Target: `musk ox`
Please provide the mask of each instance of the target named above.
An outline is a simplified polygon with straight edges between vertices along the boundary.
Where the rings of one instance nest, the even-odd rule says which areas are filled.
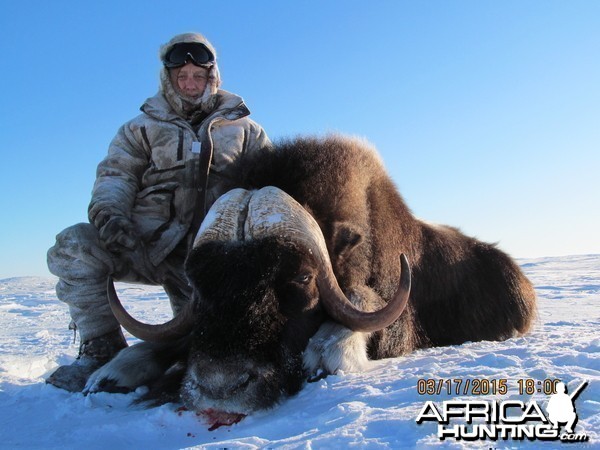
[[[137,321],[123,309],[109,281],[111,304],[119,323],[144,342],[126,349],[92,376],[86,390],[135,389],[138,385],[151,385],[148,397],[159,401],[182,400],[187,408],[198,411],[216,411],[228,418],[273,406],[282,397],[296,393],[308,378],[343,370],[360,370],[368,360],[399,356],[415,349],[484,340],[502,340],[529,330],[535,315],[535,295],[532,286],[512,259],[496,247],[464,235],[455,228],[423,222],[413,216],[391,180],[375,150],[361,140],[334,136],[325,138],[302,138],[277,144],[274,151],[267,149],[231,168],[232,190],[219,199],[207,214],[186,262],[186,273],[195,293],[186,310],[164,325],[148,325]]]

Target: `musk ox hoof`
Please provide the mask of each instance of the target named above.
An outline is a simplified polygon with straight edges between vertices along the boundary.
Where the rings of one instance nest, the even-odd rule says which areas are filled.
[[[360,372],[368,365],[367,348],[367,333],[354,332],[335,322],[325,322],[310,340],[308,345],[303,354],[303,365],[312,380],[323,378],[323,374],[334,374],[339,371],[348,372]]]
[[[155,359],[155,346],[149,343],[142,342],[138,344],[128,347],[120,351],[115,358],[91,374],[82,393],[87,394],[97,392],[107,392],[118,393],[129,392],[147,384],[160,376],[164,373],[164,367]]]

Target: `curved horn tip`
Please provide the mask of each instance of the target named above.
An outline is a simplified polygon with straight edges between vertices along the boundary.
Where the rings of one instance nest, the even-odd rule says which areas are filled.
[[[165,342],[174,341],[185,336],[191,331],[193,324],[193,303],[190,301],[179,314],[169,321],[163,324],[157,325],[147,324],[139,321],[131,316],[126,310],[118,298],[113,279],[110,275],[107,279],[107,290],[108,302],[115,318],[121,326],[134,336],[145,341],[158,343]]]
[[[396,292],[384,307],[376,311],[370,312],[361,311],[352,304],[341,290],[332,272],[323,274],[319,279],[319,288],[326,310],[332,318],[353,331],[364,332],[372,332],[380,330],[390,325],[397,320],[404,311],[409,299],[411,288],[411,269],[405,254],[400,254],[401,271]]]
[[[410,283],[411,276],[410,278],[411,272],[411,268],[406,255],[407,254],[401,253],[400,257],[401,269],[401,277],[406,271],[407,275],[409,275],[408,280]]]

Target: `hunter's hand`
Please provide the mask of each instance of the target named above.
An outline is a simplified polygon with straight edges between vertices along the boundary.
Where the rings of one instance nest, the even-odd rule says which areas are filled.
[[[125,250],[132,250],[137,247],[139,240],[132,224],[130,220],[124,217],[118,216],[109,219],[99,230],[100,238],[105,244],[108,250],[114,252],[119,253]]]

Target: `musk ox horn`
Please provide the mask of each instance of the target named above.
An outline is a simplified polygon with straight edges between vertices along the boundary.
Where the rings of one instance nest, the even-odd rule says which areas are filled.
[[[384,308],[374,312],[359,311],[347,298],[342,291],[333,272],[326,245],[321,229],[312,216],[289,195],[275,187],[266,187],[252,193],[242,189],[234,189],[218,199],[206,216],[194,242],[194,248],[207,241],[225,241],[253,239],[269,235],[277,235],[288,236],[307,248],[317,259],[321,269],[317,281],[324,307],[332,318],[354,331],[370,332],[379,330],[386,327],[395,321],[405,309],[410,291],[410,269],[405,256],[401,256],[401,278],[397,292]],[[120,324],[134,336],[149,342],[162,342],[178,339],[187,335],[191,330],[194,322],[193,303],[189,303],[180,314],[164,324],[154,325],[142,323],[131,316],[122,305],[117,296],[112,278],[109,278],[107,288],[110,307]]]
[[[117,321],[128,331],[134,336],[145,341],[158,343],[172,341],[179,339],[186,336],[191,332],[194,321],[193,310],[193,302],[188,302],[181,312],[171,320],[165,323],[156,325],[143,323],[132,317],[125,309],[117,296],[112,277],[109,277],[107,284],[108,299],[110,307]]]
[[[394,296],[384,308],[374,312],[365,312],[355,307],[342,292],[335,276],[321,229],[312,216],[288,194],[274,187],[266,187],[254,193],[248,205],[248,215],[246,221],[246,233],[254,238],[274,234],[280,234],[293,237],[294,240],[302,244],[316,256],[320,265],[320,273],[317,281],[324,307],[331,317],[353,331],[372,332],[385,328],[397,320],[406,307],[410,293],[411,275],[407,258],[401,254],[401,276],[398,288]]]
[[[243,240],[244,236],[244,221],[249,202],[253,192],[238,188],[228,192],[217,199],[204,218],[193,244],[193,247],[197,247],[204,242],[211,241],[226,241]]]
[[[218,199],[207,214],[194,241],[194,248],[206,241],[228,241],[240,239],[243,234],[243,221],[240,221],[240,216],[247,209],[249,200],[251,196],[251,192],[241,189],[234,189]],[[107,288],[109,304],[117,321],[128,331],[133,335],[145,341],[152,342],[165,342],[182,338],[191,332],[194,320],[193,309],[193,303],[189,302],[181,312],[171,320],[163,324],[154,325],[141,322],[131,316],[124,308],[117,296],[112,278],[109,278]]]
[[[394,297],[380,310],[373,312],[365,312],[355,307],[343,293],[332,273],[325,272],[317,280],[320,293],[326,310],[334,319],[353,331],[366,332],[372,332],[380,330],[390,325],[398,319],[406,307],[409,298],[411,286],[411,275],[409,263],[405,255],[401,254],[400,258],[401,264],[401,272],[399,284]]]

